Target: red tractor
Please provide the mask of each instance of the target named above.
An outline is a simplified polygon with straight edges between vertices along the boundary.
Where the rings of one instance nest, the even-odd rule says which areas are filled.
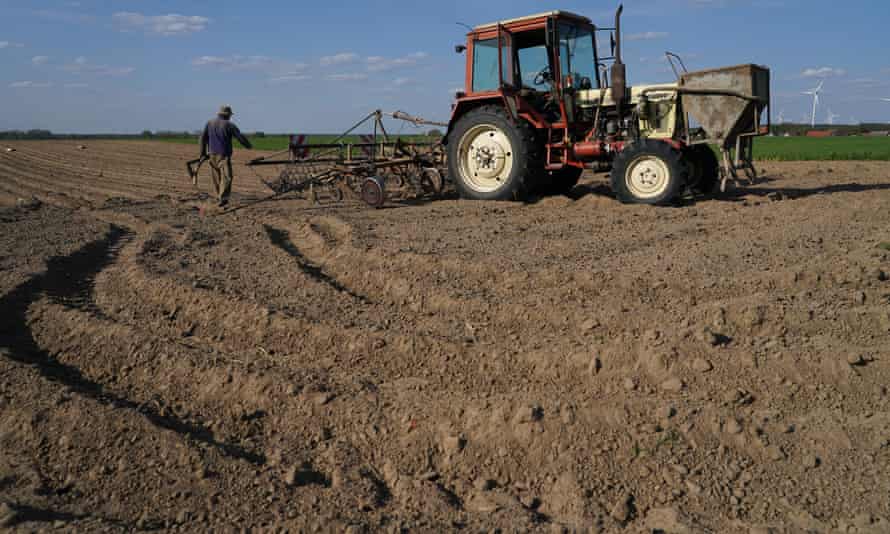
[[[462,198],[482,200],[520,200],[535,192],[565,193],[575,186],[585,168],[611,167],[611,185],[621,202],[664,205],[687,193],[709,193],[744,168],[750,177],[757,176],[751,161],[752,139],[767,130],[761,126],[764,110],[769,125],[770,74],[764,66],[748,65],[696,72],[679,72],[674,83],[628,87],[621,57],[620,7],[613,28],[598,28],[586,17],[557,11],[475,27],[467,36],[467,44],[456,49],[467,56],[465,90],[457,95],[447,133],[449,174]],[[596,36],[599,31],[611,32],[611,50],[607,58],[599,54]],[[722,156],[721,162],[710,145],[717,145]]]

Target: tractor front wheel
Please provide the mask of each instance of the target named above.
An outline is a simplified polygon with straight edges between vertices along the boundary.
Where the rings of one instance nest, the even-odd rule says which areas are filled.
[[[611,185],[619,200],[626,203],[661,205],[670,203],[681,193],[688,180],[689,169],[683,160],[682,153],[666,142],[645,139],[627,146],[615,157],[611,174]]]
[[[501,106],[483,106],[467,112],[455,125],[449,135],[448,150],[448,161],[449,173],[461,198],[476,200],[524,200],[532,188],[536,174],[541,165],[535,133],[530,125],[521,120],[513,121]]]

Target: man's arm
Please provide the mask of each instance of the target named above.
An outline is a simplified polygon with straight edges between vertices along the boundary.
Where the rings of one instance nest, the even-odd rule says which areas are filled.
[[[200,157],[204,157],[207,156],[207,151],[209,140],[209,125],[210,124],[206,125],[200,138]]]
[[[249,149],[253,148],[251,144],[247,138],[241,133],[238,127],[230,123],[232,130],[233,135],[244,148]]]

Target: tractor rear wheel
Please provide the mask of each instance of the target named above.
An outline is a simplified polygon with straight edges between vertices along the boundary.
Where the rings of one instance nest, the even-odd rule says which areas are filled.
[[[661,205],[670,203],[680,194],[688,181],[689,169],[683,160],[682,153],[666,142],[656,140],[644,139],[626,146],[614,159],[611,174],[611,185],[619,200],[626,203]]]
[[[686,151],[685,156],[689,164],[689,187],[693,194],[709,194],[714,192],[719,184],[720,180],[720,172],[719,161],[713,150],[706,144],[689,146]]]
[[[448,144],[448,161],[449,173],[461,198],[476,200],[524,200],[534,185],[535,177],[542,166],[534,129],[523,120],[513,121],[501,106],[483,106],[469,111],[459,119],[449,135]]]

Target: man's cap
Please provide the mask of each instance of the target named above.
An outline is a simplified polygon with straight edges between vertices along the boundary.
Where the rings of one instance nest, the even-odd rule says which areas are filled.
[[[221,106],[220,111],[219,109],[218,115],[225,115],[229,116],[233,115],[233,112],[231,107],[227,105],[223,105],[225,106]]]

